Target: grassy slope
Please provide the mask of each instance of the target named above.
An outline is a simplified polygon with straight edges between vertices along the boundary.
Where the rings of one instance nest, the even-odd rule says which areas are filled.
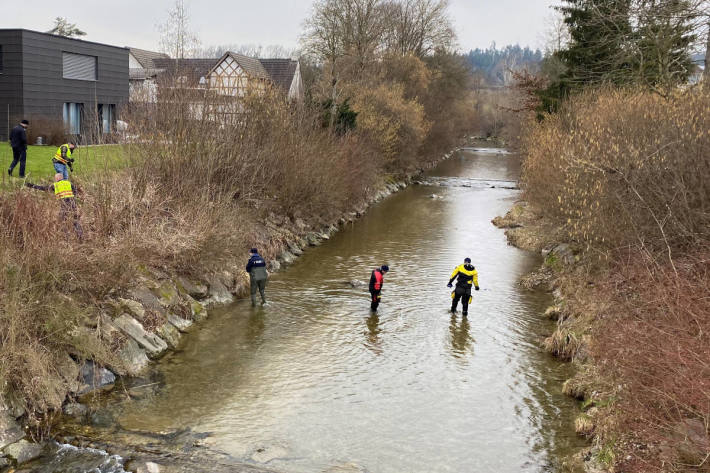
[[[74,165],[74,174],[81,176],[90,175],[101,171],[118,169],[126,166],[125,153],[127,153],[127,146],[123,145],[81,146],[74,154],[76,161]],[[27,151],[26,174],[28,182],[50,181],[55,172],[52,163],[52,157],[56,151],[56,146],[29,146]],[[6,189],[17,185],[21,185],[23,181],[18,178],[19,170],[19,163],[13,171],[14,178],[9,178],[7,171],[12,160],[12,149],[6,141],[0,144],[0,189]]]

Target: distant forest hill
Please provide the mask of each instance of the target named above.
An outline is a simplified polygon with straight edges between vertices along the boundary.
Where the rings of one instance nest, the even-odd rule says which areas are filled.
[[[499,50],[494,43],[491,47],[484,49],[477,48],[464,55],[474,72],[486,86],[508,86],[513,84],[513,71],[527,69],[531,71],[537,71],[544,56],[540,49],[533,50],[528,47],[524,48],[518,45],[509,45]]]

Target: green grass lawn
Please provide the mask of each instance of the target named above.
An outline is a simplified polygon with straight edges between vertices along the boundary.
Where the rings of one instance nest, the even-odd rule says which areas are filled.
[[[128,147],[124,145],[102,145],[100,146],[81,146],[73,154],[75,161],[73,174],[83,178],[99,172],[119,169],[128,165],[124,155],[127,151]],[[34,183],[42,181],[50,181],[55,173],[52,160],[57,148],[56,146],[34,146],[28,146],[27,152],[26,171],[26,181]],[[19,163],[14,169],[12,178],[8,176],[7,171],[12,161],[12,150],[8,142],[0,142],[0,189],[5,189],[23,185],[23,180],[18,178],[19,172]]]

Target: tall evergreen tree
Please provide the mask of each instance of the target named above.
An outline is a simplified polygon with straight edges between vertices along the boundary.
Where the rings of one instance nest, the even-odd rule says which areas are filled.
[[[690,13],[692,6],[687,0],[644,0],[638,16],[639,27],[635,33],[635,41],[634,68],[638,74],[638,81],[655,89],[671,87],[680,83],[685,83],[692,72],[694,66],[690,52],[696,39],[691,22],[692,17]]]
[[[632,69],[632,62],[628,55],[628,42],[631,37],[632,29],[630,21],[630,0],[564,0],[566,5],[559,7],[570,33],[570,42],[567,47],[556,53],[566,68],[566,73],[561,77],[566,87],[570,89],[585,85],[605,83],[622,84],[628,82]]]

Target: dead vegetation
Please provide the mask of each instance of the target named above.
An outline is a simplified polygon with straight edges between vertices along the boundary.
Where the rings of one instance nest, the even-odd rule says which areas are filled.
[[[710,471],[710,297],[709,245],[710,241],[710,160],[710,94],[699,88],[679,91],[667,99],[644,91],[592,91],[570,100],[560,114],[532,126],[525,139],[527,154],[523,181],[527,200],[564,231],[564,238],[581,250],[582,264],[557,270],[556,286],[564,301],[557,332],[545,342],[546,348],[562,358],[583,361],[581,372],[564,386],[567,393],[583,400],[584,415],[578,420],[578,432],[593,436],[597,461],[616,472],[685,472]]]

